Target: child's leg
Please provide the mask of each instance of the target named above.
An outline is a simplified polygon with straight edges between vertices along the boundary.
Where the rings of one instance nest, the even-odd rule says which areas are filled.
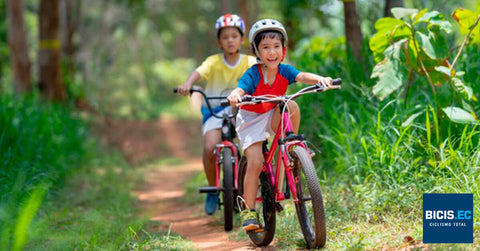
[[[209,130],[204,136],[203,141],[203,161],[204,169],[207,179],[209,186],[215,186],[216,179],[215,174],[215,162],[214,164],[215,158],[213,152],[217,144],[221,143],[221,133],[220,129]]]
[[[245,149],[244,153],[247,159],[247,171],[245,175],[244,182],[244,192],[243,197],[247,205],[251,209],[255,209],[255,202],[257,194],[259,178],[260,174],[262,170],[263,161],[262,146],[262,142],[257,142]]]
[[[298,132],[300,121],[300,110],[296,102],[292,101],[291,101],[289,102],[288,103],[288,108],[289,114],[292,124],[293,129],[295,134],[299,133]],[[280,118],[281,120],[280,108],[277,106],[274,111],[272,116],[271,123],[271,127],[274,132],[278,131],[277,130],[277,126],[279,125]]]

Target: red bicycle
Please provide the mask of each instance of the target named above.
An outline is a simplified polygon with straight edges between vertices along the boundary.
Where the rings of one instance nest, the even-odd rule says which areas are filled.
[[[301,229],[308,248],[319,248],[324,246],[326,242],[326,226],[322,194],[315,167],[311,158],[315,153],[309,149],[304,135],[294,135],[293,130],[287,108],[287,103],[307,93],[321,92],[331,89],[340,89],[341,79],[334,79],[332,87],[327,88],[320,84],[309,86],[302,89],[294,94],[274,97],[264,96],[244,97],[238,106],[256,104],[267,102],[279,104],[282,118],[279,122],[279,126],[271,145],[270,149],[267,148],[268,142],[264,142],[263,146],[264,162],[259,181],[259,188],[256,201],[256,210],[259,215],[260,229],[248,233],[250,239],[256,246],[265,246],[270,244],[274,237],[276,222],[276,211],[284,210],[279,202],[292,197],[296,210]],[[242,157],[239,167],[238,183],[239,187],[238,191],[241,196],[243,193],[243,185],[247,164],[246,158]]]
[[[198,92],[203,96],[206,104],[212,115],[213,116],[222,120],[221,136],[222,142],[216,145],[214,152],[215,157],[216,181],[215,186],[199,187],[199,193],[207,193],[222,192],[222,199],[219,203],[219,209],[223,204],[224,210],[224,227],[225,231],[230,231],[233,227],[233,217],[235,209],[235,198],[237,197],[238,187],[238,163],[241,156],[237,145],[233,141],[236,136],[235,126],[233,121],[236,117],[238,110],[234,113],[229,114],[225,113],[220,116],[215,113],[210,103],[211,100],[225,100],[227,96],[209,96],[199,88],[191,88],[189,93]],[[174,88],[174,92],[177,93],[177,88]]]

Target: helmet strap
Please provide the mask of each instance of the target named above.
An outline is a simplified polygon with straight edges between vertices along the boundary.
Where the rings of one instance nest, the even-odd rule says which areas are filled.
[[[257,56],[259,62],[262,63],[260,58],[260,54],[255,44],[255,42],[252,42],[256,56]]]
[[[284,45],[283,50],[283,54],[281,62],[282,61],[283,61],[286,55],[286,48]]]
[[[264,79],[264,84],[268,84],[268,78],[267,80],[268,71],[268,67],[265,65],[264,64],[265,68],[266,69],[262,70],[262,71]]]

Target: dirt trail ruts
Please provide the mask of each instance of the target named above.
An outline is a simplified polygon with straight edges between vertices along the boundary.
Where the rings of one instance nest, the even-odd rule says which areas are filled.
[[[142,214],[150,218],[153,222],[157,223],[154,228],[165,231],[169,229],[174,233],[179,234],[192,241],[199,250],[277,250],[272,246],[262,249],[254,247],[248,240],[240,241],[230,240],[227,233],[223,229],[223,225],[219,223],[217,219],[204,213],[203,206],[193,206],[179,200],[185,194],[184,185],[194,173],[203,169],[201,159],[198,153],[198,149],[201,145],[201,135],[198,121],[184,121],[180,122],[167,116],[163,116],[157,121],[150,122],[130,121],[109,121],[108,125],[103,125],[100,130],[104,142],[121,150],[132,165],[164,156],[173,156],[183,159],[186,163],[182,165],[162,166],[148,169],[143,184],[139,184],[134,192],[138,197]],[[191,151],[197,151],[196,155]],[[217,211],[217,215],[223,211]]]

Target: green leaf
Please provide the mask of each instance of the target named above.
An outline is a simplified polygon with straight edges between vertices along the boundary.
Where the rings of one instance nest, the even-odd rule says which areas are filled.
[[[406,17],[410,15],[418,12],[418,9],[414,9],[406,8],[394,7],[396,8],[392,8],[391,11],[394,17],[398,19],[400,19]]]
[[[452,80],[453,86],[455,91],[460,94],[463,98],[468,100],[472,100],[476,101],[476,97],[474,95],[472,88],[466,85],[461,79],[454,77]]]
[[[445,66],[437,66],[436,65],[435,70],[444,74],[448,76],[449,77],[451,76],[451,72],[450,68],[449,68]]]
[[[433,59],[442,59],[446,58],[448,53],[446,49],[447,48],[446,43],[446,41],[444,37],[440,35],[437,36],[436,34],[430,31],[428,31],[428,35],[425,34],[419,31],[417,31],[415,35],[416,39],[423,50],[426,54],[428,56]]]
[[[430,28],[431,29],[433,25],[438,26],[439,28],[449,34],[452,30],[452,26],[450,22],[446,21],[441,13],[437,11],[429,11],[431,12],[426,12],[424,15],[419,18],[417,22],[424,22],[428,23],[428,28]]]
[[[401,20],[389,17],[379,19],[375,24],[375,26],[377,33],[370,39],[369,44],[370,48],[373,52],[375,61],[378,62],[382,61],[384,57],[383,53],[386,48],[393,42],[399,39],[406,37],[411,36],[411,31],[408,24]]]
[[[480,27],[477,23],[477,26],[473,27],[477,18],[480,16],[480,10],[476,12],[470,11],[472,10],[462,9],[456,9],[452,15],[453,18],[459,23],[460,27],[460,33],[465,35],[469,33],[472,28],[473,28],[473,30],[471,34],[471,42],[474,43],[480,43]]]
[[[383,31],[390,31],[394,29],[395,27],[399,26],[408,25],[403,21],[395,18],[389,17],[384,17],[386,18],[381,18],[377,21],[375,23],[375,28],[378,32]]]
[[[469,113],[461,108],[455,107],[449,106],[451,107],[442,108],[443,111],[452,122],[457,123],[464,124],[477,123],[474,117]]]
[[[407,41],[407,39],[403,39],[395,43],[387,48],[384,53],[385,56],[385,60],[377,64],[374,68],[372,72],[371,78],[377,78],[379,79],[376,85],[373,86],[372,90],[373,94],[377,96],[381,101],[393,92],[402,86],[404,79],[408,73],[402,63],[402,62],[406,60],[402,57],[401,50],[403,46]]]
[[[406,127],[410,126],[415,119],[419,116],[425,112],[425,110],[422,111],[417,113],[416,113],[410,116],[407,120],[402,123],[402,127]]]
[[[376,85],[373,86],[372,92],[376,96],[381,100],[385,99],[389,95],[396,90],[402,86],[402,77],[398,75],[396,70],[395,70],[391,61],[386,58],[384,61],[377,64],[374,68],[371,77],[372,78],[378,77],[379,79]]]

